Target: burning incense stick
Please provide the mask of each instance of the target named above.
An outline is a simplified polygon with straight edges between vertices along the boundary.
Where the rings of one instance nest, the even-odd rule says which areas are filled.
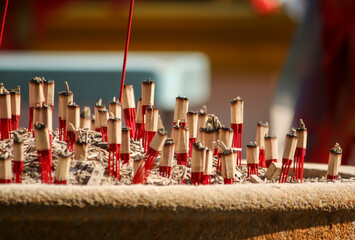
[[[175,144],[173,139],[170,138],[166,140],[162,150],[159,167],[159,171],[161,176],[165,177],[170,178],[171,173],[172,169],[174,154],[175,148]]]
[[[224,151],[223,152],[221,156],[222,168],[222,176],[224,179],[224,184],[234,184],[235,168],[237,156],[238,153],[232,149],[228,149],[220,140],[217,141],[218,145],[218,146],[222,147]]]
[[[191,162],[191,183],[192,185],[196,185],[203,184],[203,175],[205,168],[204,163],[205,165],[206,157],[206,149],[201,142],[195,142],[193,145],[192,155]]]
[[[268,134],[269,128],[268,122],[262,123],[261,121],[257,124],[256,141],[256,142],[259,147],[259,152],[260,150],[259,157],[259,166],[263,167],[264,168],[266,167],[265,160],[265,136]]]
[[[66,131],[67,131],[66,126],[67,124],[66,125],[67,114],[66,116],[67,109],[67,105],[72,102],[73,102],[73,93],[69,90],[69,86],[67,82],[65,82],[66,90],[61,92],[59,92],[58,114],[59,116],[59,140],[64,141],[66,140]]]
[[[276,136],[266,136],[264,137],[265,145],[265,161],[267,169],[270,166],[271,162],[277,162],[278,154],[278,140]]]
[[[154,97],[155,87],[155,83],[148,78],[148,79],[142,82],[142,114],[144,117],[146,109],[149,106],[154,106]]]
[[[102,99],[98,99],[100,100],[95,104],[94,110],[95,120],[95,131],[97,132],[101,132],[100,122],[100,118],[99,111],[100,110],[106,109],[106,106],[104,105],[102,105]]]
[[[12,182],[11,159],[8,152],[6,152],[1,154],[0,155],[0,184],[7,184]]]
[[[145,184],[148,176],[149,176],[150,172],[154,165],[155,161],[165,142],[168,134],[161,129],[159,129],[148,149],[137,171],[134,176],[133,180],[133,184],[138,184],[140,183]]]
[[[67,133],[66,131],[67,139],[66,137],[67,147],[70,152],[74,151],[74,145],[77,140],[77,134],[76,132],[79,127],[80,123],[80,107],[74,103],[70,103],[67,107],[67,111],[66,115],[67,119],[66,121],[66,125]]]
[[[44,104],[51,107],[53,110],[54,104],[55,86],[55,82],[52,80],[44,80],[43,78],[43,84],[44,100]]]
[[[12,126],[12,130],[17,130],[19,126],[19,122],[21,107],[21,99],[20,86],[17,86],[17,88],[10,91],[11,105],[11,110]]]
[[[76,143],[75,144],[75,150],[74,159],[76,160],[80,160],[84,161],[87,159],[88,155],[88,137],[89,129],[85,128],[87,129],[81,130],[79,130],[79,131]]]
[[[296,135],[298,138],[296,150],[294,158],[294,167],[293,169],[295,173],[295,179],[300,181],[303,182],[303,174],[304,160],[306,152],[307,140],[307,130],[304,123],[302,119],[300,119],[300,127],[296,129]]]
[[[206,157],[204,166],[203,179],[202,181],[204,185],[210,185],[211,183],[212,168],[213,154],[212,150],[208,149],[206,149]]]
[[[297,140],[296,131],[293,127],[291,130],[291,133],[286,135],[286,138],[284,148],[282,164],[282,167],[279,180],[280,183],[285,183],[289,174],[290,167],[295,154],[297,144]]]
[[[121,120],[122,111],[122,107],[121,102],[120,104],[117,100],[116,102],[116,97],[113,97],[113,99],[109,104],[109,113],[113,113],[114,118],[120,118]]]
[[[342,150],[339,144],[337,142],[335,145],[330,151],[328,164],[327,179],[334,180],[336,180],[338,176],[338,171],[341,164],[342,152]]]
[[[224,143],[224,144],[227,148],[231,148],[232,147],[233,139],[233,131],[231,128],[223,127],[225,126],[221,127],[219,136],[219,140]],[[217,145],[218,149],[218,158],[217,167],[216,171],[221,171],[221,160],[220,162],[221,155],[223,152],[224,151],[223,148],[222,148]]]
[[[216,140],[216,130],[213,128],[209,126],[205,128],[201,128],[202,132],[203,132],[202,137],[203,138],[199,141],[204,141],[206,147],[210,149],[214,149],[214,142],[218,140],[217,138]]]
[[[137,111],[136,128],[136,133],[134,134],[135,138],[136,142],[137,141],[143,138],[143,137],[145,126],[143,114],[142,105],[142,100],[140,97],[138,100],[137,107]]]
[[[13,151],[13,172],[15,180],[15,183],[22,183],[23,161],[24,161],[24,143],[23,138],[20,137],[19,133],[15,132],[14,132]]]
[[[176,146],[176,150],[177,156],[176,155],[178,165],[182,165],[187,166],[188,159],[188,155],[189,137],[189,129],[183,126],[178,129],[178,137]]]
[[[58,156],[59,157],[55,174],[55,179],[54,183],[57,184],[62,184],[66,185],[69,173],[70,164],[71,158],[72,153],[69,152],[67,148],[64,152],[60,152]]]
[[[52,183],[52,172],[51,168],[52,162],[52,155],[49,136],[48,131],[48,129],[46,125],[41,123],[36,123],[34,126],[35,135],[36,147],[39,161],[39,165],[41,174],[41,182],[44,183]]]
[[[186,126],[187,122],[187,117],[188,105],[189,101],[188,98],[179,96],[176,99],[175,105],[174,116],[174,126],[179,120],[180,122],[180,126]]]
[[[187,126],[189,130],[189,157],[191,157],[192,151],[192,144],[196,141],[198,126],[198,112],[193,112],[191,111],[187,113]]]
[[[0,123],[1,129],[0,127],[1,135],[1,140],[7,139],[11,138],[12,125],[11,120],[11,99],[10,94],[8,91],[4,91],[6,92],[0,94]]]
[[[41,106],[42,106],[43,103],[45,99],[44,98],[42,79],[38,77],[35,77],[29,81],[29,102],[30,110],[29,127],[28,131],[32,131],[33,123],[33,111],[34,107]]]
[[[134,90],[132,85],[126,85],[124,86],[123,95],[123,101],[122,101],[124,117],[127,126],[130,127],[130,136],[135,139],[135,135],[136,129],[135,130],[136,121],[136,110],[135,105]]]
[[[244,102],[239,96],[238,97],[232,100],[231,101],[231,127],[234,131],[233,146],[237,148],[241,148],[242,146],[242,142],[243,122]],[[241,166],[241,152],[238,152],[237,157],[237,164]]]
[[[91,116],[91,112],[90,107],[86,106],[85,105],[80,114],[80,128],[85,129],[91,129],[91,123],[92,121]]]
[[[123,162],[123,164],[129,164],[130,158],[130,128],[128,127],[122,127],[122,138],[121,155],[121,159]]]
[[[248,174],[248,178],[251,174],[255,174],[258,175],[259,157],[259,147],[256,142],[250,142],[247,146],[246,148],[247,152],[246,151],[247,160]]]
[[[117,118],[110,118],[107,123],[108,139],[109,160],[108,165],[108,174],[110,177],[111,173],[112,169],[112,173],[119,181],[120,177],[120,151],[122,140],[122,126],[121,119]]]
[[[145,152],[152,141],[158,129],[158,121],[159,109],[155,107],[147,107],[146,110],[146,114],[145,123],[146,121],[145,128],[144,147]]]
[[[100,129],[102,136],[102,140],[103,142],[107,142],[107,123],[109,118],[109,114],[108,110],[104,109],[99,109],[101,110],[98,110],[99,115]],[[112,118],[115,118],[113,115]]]

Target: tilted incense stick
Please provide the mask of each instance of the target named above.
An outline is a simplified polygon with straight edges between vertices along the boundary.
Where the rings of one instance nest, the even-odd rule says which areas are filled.
[[[292,176],[297,180],[301,180],[299,181],[303,182],[303,172],[304,160],[306,152],[307,140],[307,129],[302,119],[300,119],[300,127],[296,129],[296,135],[298,138],[296,150],[294,158],[294,168],[293,168],[295,175]]]
[[[100,110],[106,109],[106,106],[102,104],[102,99],[98,99],[100,100],[95,104],[94,110],[95,120],[95,131],[97,132],[101,132],[100,122],[100,118],[99,111]]]
[[[175,105],[174,116],[174,124],[175,126],[177,122],[180,121],[180,126],[186,126],[187,122],[187,118],[188,106],[189,101],[188,98],[179,96],[176,99]]]
[[[243,123],[244,105],[244,101],[238,96],[238,97],[232,100],[231,101],[231,128],[233,129],[234,133],[233,143],[233,147],[240,148],[242,147],[242,143]],[[241,152],[238,152],[237,157],[237,165],[241,165]]]
[[[74,103],[70,103],[67,107],[66,118],[67,116],[66,123],[66,128],[67,132],[66,133],[66,137],[67,147],[70,152],[74,151],[74,147],[75,143],[77,140],[77,135],[76,130],[79,128],[80,124],[80,107]],[[70,127],[70,123],[72,126],[74,127]]]
[[[165,177],[170,178],[171,173],[172,169],[174,154],[175,148],[175,144],[173,139],[170,138],[165,141],[161,154],[160,162],[159,167],[159,171],[161,176]]]
[[[7,184],[12,182],[11,159],[8,152],[6,152],[0,154],[0,184]]]
[[[219,138],[220,141],[224,143],[224,144],[227,148],[231,148],[232,147],[233,139],[233,130],[224,126],[223,125],[220,129]],[[217,167],[216,171],[221,171],[221,160],[220,162],[221,155],[223,152],[224,151],[223,148],[222,148],[217,145],[218,149],[218,158]]]
[[[187,113],[187,126],[189,130],[189,157],[191,157],[192,151],[192,144],[196,141],[198,126],[198,112],[193,112],[191,111]]]
[[[102,136],[102,140],[103,142],[107,142],[107,130],[109,115],[109,111],[105,109],[99,109],[98,111],[99,117],[100,129]],[[115,118],[114,116],[111,117]]]
[[[264,168],[266,167],[265,160],[265,136],[268,135],[269,129],[269,127],[268,122],[263,123],[260,121],[257,125],[256,138],[256,142],[259,147],[259,152],[260,150],[259,157],[259,166]]]
[[[53,110],[54,104],[55,86],[55,82],[52,80],[47,80],[43,79],[43,84],[44,100],[44,104],[51,107]]]
[[[255,174],[258,175],[259,157],[259,147],[256,142],[250,142],[247,146],[246,148],[247,152],[246,151],[247,160],[248,174],[248,178],[251,174]]]
[[[66,126],[67,124],[66,125],[67,114],[66,116],[67,110],[67,105],[72,102],[73,102],[73,93],[69,90],[69,86],[67,82],[65,82],[66,90],[61,92],[59,92],[58,114],[59,116],[59,140],[64,141],[66,141],[66,131],[67,131]]]
[[[188,128],[181,126],[178,130],[178,135],[176,147],[176,151],[177,157],[176,155],[177,163],[178,165],[182,165],[187,166],[188,158],[189,137],[189,132]]]
[[[69,173],[70,164],[71,158],[72,153],[68,151],[68,149],[67,148],[64,152],[60,152],[58,156],[59,157],[55,174],[55,179],[54,183],[57,184],[62,184],[66,185]]]
[[[38,77],[35,77],[29,81],[29,103],[30,111],[29,126],[28,130],[31,131],[32,131],[33,123],[33,111],[34,107],[41,106],[42,106],[43,103],[45,99],[44,100],[43,85],[43,81],[42,79]]]
[[[24,141],[19,134],[15,131],[14,133],[13,148],[13,172],[15,180],[15,183],[22,183],[23,162],[24,160]]]
[[[291,130],[291,133],[287,134],[286,137],[284,148],[282,163],[282,167],[280,176],[279,181],[281,183],[285,183],[289,174],[290,167],[295,154],[297,143],[298,137],[297,139],[296,132],[296,131],[293,127]]]
[[[203,179],[202,181],[204,185],[210,185],[211,183],[211,179],[213,164],[212,166],[213,158],[213,151],[209,149],[206,149],[206,157],[204,166]]]
[[[117,118],[110,118],[108,121],[107,125],[108,139],[107,137],[108,143],[109,156],[108,169],[108,175],[111,175],[111,169],[112,171],[113,176],[115,176],[119,181],[120,177],[120,150],[122,142],[122,124],[121,119]]]
[[[130,128],[128,127],[122,127],[122,138],[121,155],[121,159],[123,162],[123,164],[129,164],[130,158]]]
[[[158,114],[158,129],[165,129],[161,118],[160,114]]]
[[[145,152],[152,141],[158,129],[158,121],[159,109],[155,107],[147,107],[146,110],[146,114],[145,123],[146,121],[145,128],[144,147]]]
[[[149,176],[150,172],[154,165],[156,159],[162,149],[165,142],[167,138],[167,133],[162,130],[164,129],[159,129],[148,149],[137,171],[134,176],[133,180],[133,184],[145,184],[148,176]]]
[[[35,135],[36,147],[38,156],[41,175],[41,182],[44,183],[52,183],[52,171],[51,167],[52,163],[52,155],[50,141],[48,131],[48,129],[46,125],[41,123],[36,123],[34,126]]]
[[[214,128],[210,127],[205,127],[207,128],[201,128],[203,134],[202,135],[202,139],[199,140],[205,142],[205,146],[210,149],[214,149],[214,142],[218,140],[217,138],[216,140],[216,130]]]
[[[206,160],[206,149],[201,142],[195,142],[193,145],[191,163],[191,183],[192,185],[196,185],[203,184],[203,178],[205,167],[204,165]]]
[[[342,150],[339,144],[337,142],[335,145],[330,151],[328,164],[327,179],[334,180],[336,180],[338,176],[338,171],[341,164],[342,152]]]
[[[0,94],[0,123],[1,129],[0,127],[1,136],[1,140],[7,139],[11,138],[12,125],[11,118],[12,120],[11,113],[11,99],[10,94],[8,91],[4,91],[6,92]]]
[[[138,100],[137,107],[137,111],[136,128],[136,133],[134,135],[135,137],[133,138],[137,141],[143,138],[143,137],[145,126],[143,114],[142,105],[142,100],[140,97]]]
[[[277,162],[278,156],[278,140],[276,136],[270,136],[268,135],[264,137],[265,145],[265,161],[267,169],[270,166],[271,162]]]
[[[137,114],[135,106],[134,90],[132,85],[126,85],[124,86],[122,104],[123,108],[124,118],[128,127],[130,127],[130,136],[135,139],[136,125],[136,116]]]
[[[19,121],[21,109],[21,99],[20,86],[17,86],[17,88],[10,91],[11,103],[11,110],[12,126],[12,130],[17,130],[19,126]]]
[[[85,129],[91,129],[91,123],[92,121],[91,116],[91,112],[90,107],[86,106],[85,105],[80,114],[80,128]]]

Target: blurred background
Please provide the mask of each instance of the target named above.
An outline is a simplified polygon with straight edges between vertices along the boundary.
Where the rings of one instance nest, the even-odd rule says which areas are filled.
[[[156,105],[161,108],[164,124],[169,132],[173,121],[172,113],[176,95],[186,95],[190,100],[190,110],[198,110],[206,104],[208,112],[217,115],[223,124],[230,126],[230,100],[238,96],[242,97],[245,102],[243,145],[255,140],[257,121],[269,121],[272,133],[277,135],[281,143],[292,125],[298,127],[300,118],[304,119],[309,132],[308,145],[306,161],[327,162],[329,151],[338,140],[344,151],[343,163],[355,164],[355,120],[354,77],[351,73],[351,60],[354,56],[354,25],[355,7],[351,0],[344,0],[341,4],[334,0],[316,1],[292,0],[179,0],[135,0],[127,70],[126,83],[134,85],[136,98],[140,97],[140,82],[149,77],[156,82]],[[129,0],[10,0],[0,56],[0,77],[6,88],[21,86],[23,100],[28,102],[28,80],[34,76],[42,76],[56,81],[56,92],[64,90],[64,81],[68,81],[74,93],[74,100],[82,106],[86,104],[92,106],[101,96],[106,104],[114,96],[118,96],[129,8]],[[28,126],[28,109],[23,109],[21,117],[21,126]],[[6,0],[1,0],[1,14]],[[53,123],[58,127],[56,116]]]

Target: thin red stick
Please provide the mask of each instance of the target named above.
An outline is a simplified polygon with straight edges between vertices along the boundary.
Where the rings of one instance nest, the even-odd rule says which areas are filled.
[[[121,83],[120,89],[119,102],[122,103],[123,90],[124,86],[126,69],[126,64],[128,51],[129,45],[130,36],[132,19],[134,3],[134,0],[131,0],[130,10],[129,15],[127,32],[126,39],[124,57],[123,66],[122,70]]]
[[[0,36],[0,48],[1,46],[2,40],[4,29],[6,16],[7,12],[8,4],[9,0],[6,0],[6,4],[5,5],[3,17],[2,22],[2,26]]]

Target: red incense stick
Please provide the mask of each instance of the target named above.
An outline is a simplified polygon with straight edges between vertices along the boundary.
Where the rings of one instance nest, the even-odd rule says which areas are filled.
[[[231,103],[231,127],[234,131],[233,146],[236,148],[241,148],[242,146],[243,121],[244,101],[238,96],[238,97],[232,100]],[[237,165],[241,166],[241,151],[239,151],[237,155]]]
[[[0,48],[1,46],[2,40],[4,29],[6,16],[8,7],[9,0],[6,0],[4,11],[3,15],[2,24],[0,38]]]
[[[125,78],[126,68],[127,55],[128,53],[130,36],[132,19],[134,3],[134,0],[131,0],[129,16],[128,23],[126,38],[125,48],[123,66],[122,71],[121,82],[120,91],[119,102],[122,103],[123,91]]]
[[[173,161],[174,155],[175,144],[173,140],[173,139],[170,138],[165,141],[165,142],[161,155],[159,167],[159,172],[161,176],[169,178],[171,174]]]
[[[246,151],[247,161],[248,173],[248,177],[252,174],[258,175],[259,157],[259,147],[256,142],[250,142],[247,146],[246,148],[247,152]]]
[[[11,114],[11,98],[9,92],[5,91],[5,92],[0,94],[0,108],[1,106],[0,112],[1,134],[1,140],[7,139],[11,138],[12,125]]]
[[[52,171],[51,167],[52,163],[52,155],[48,130],[48,127],[44,124],[37,124],[37,122],[34,126],[34,129],[36,133],[35,135],[37,154],[38,154],[39,164],[41,175],[41,182],[44,183],[52,183]]]
[[[263,167],[264,168],[266,167],[265,158],[265,136],[269,135],[268,134],[269,128],[268,122],[262,123],[261,121],[257,124],[256,141],[256,142],[259,147],[259,166]]]
[[[123,164],[129,164],[130,158],[130,128],[128,127],[122,127],[122,140],[121,151],[120,156],[121,154],[121,159],[123,162]]]
[[[330,151],[328,164],[327,179],[330,180],[336,180],[338,176],[338,171],[341,164],[342,152],[342,150],[339,144],[337,142],[336,144]]]
[[[117,118],[110,118],[107,123],[107,126],[108,138],[107,138],[109,154],[108,169],[108,175],[111,175],[111,171],[114,176],[119,180],[120,178],[120,152],[122,140],[122,126],[121,119]]]
[[[146,124],[145,128],[144,145],[144,150],[146,151],[148,147],[151,143],[158,129],[158,121],[159,109],[155,107],[149,107],[147,108],[146,109]]]
[[[12,130],[17,130],[19,126],[19,122],[21,107],[21,99],[20,86],[17,86],[17,88],[10,91],[11,101],[11,110],[12,126]]]
[[[192,146],[195,141],[196,141],[198,124],[198,112],[193,112],[191,111],[187,113],[187,126],[189,130],[189,157],[191,157],[192,151]]]
[[[202,180],[203,185],[209,185],[211,184],[212,166],[213,159],[212,154],[212,150],[208,149],[206,149],[206,157],[204,165],[204,170]]]
[[[291,133],[286,135],[286,138],[284,148],[282,163],[282,167],[279,180],[279,183],[283,183],[287,182],[287,180],[289,173],[290,167],[295,154],[297,143],[298,137],[297,139],[296,132],[296,131],[293,127]]]
[[[300,119],[300,127],[296,129],[296,134],[298,138],[296,150],[294,158],[294,169],[293,167],[294,174],[292,177],[303,182],[303,174],[304,160],[306,152],[307,138],[307,130],[304,123],[302,119]]]
[[[206,159],[206,147],[204,147],[202,143],[199,141],[200,142],[195,142],[193,145],[191,163],[191,183],[192,185],[196,185],[203,184],[204,177],[203,179],[204,172],[204,166]]]
[[[23,140],[17,132],[15,130],[14,134],[13,149],[13,171],[14,175],[15,183],[21,183],[22,181],[23,162],[24,160],[24,142]]]
[[[130,127],[130,135],[133,139],[135,136],[135,132],[136,132],[135,128],[136,124],[136,111],[134,95],[133,86],[131,85],[124,85],[123,100],[122,104],[124,117],[127,126]]]

